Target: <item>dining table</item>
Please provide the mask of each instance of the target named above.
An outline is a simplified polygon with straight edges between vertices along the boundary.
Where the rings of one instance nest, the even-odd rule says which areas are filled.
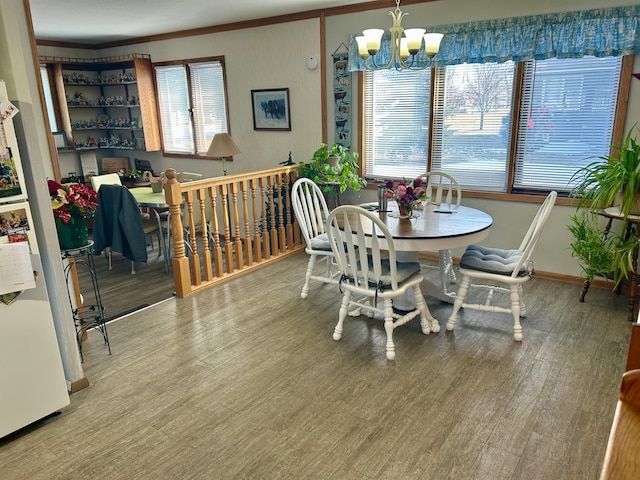
[[[392,235],[398,261],[418,261],[418,255],[422,252],[434,252],[464,247],[484,240],[488,235],[494,219],[487,213],[477,209],[460,205],[442,203],[438,204],[428,202],[419,210],[414,210],[412,218],[400,218],[396,202],[388,202],[387,211],[379,212],[377,203],[363,204],[363,208],[376,212],[387,227]],[[422,285],[422,289],[424,294],[452,304],[455,299],[455,292],[448,292],[445,285],[438,285],[425,278]],[[371,235],[371,231],[365,233]]]

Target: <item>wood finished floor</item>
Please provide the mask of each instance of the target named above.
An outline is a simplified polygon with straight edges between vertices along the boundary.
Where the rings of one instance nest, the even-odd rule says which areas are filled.
[[[430,309],[443,326],[441,333],[424,336],[416,320],[395,330],[396,362],[385,361],[385,334],[381,323],[364,317],[348,320],[341,342],[331,340],[341,298],[336,286],[314,284],[311,297],[303,301],[299,295],[307,259],[302,253],[186,299],[173,298],[108,324],[113,355],[109,357],[99,335],[92,331],[85,346],[85,373],[92,385],[71,396],[71,405],[55,417],[0,441],[0,476],[3,480],[72,479],[403,479],[577,479],[597,479],[605,450],[627,352],[630,325],[626,320],[626,298],[594,288],[584,304],[577,303],[581,287],[536,278],[524,286],[528,310],[522,344],[513,341],[510,316],[470,311],[462,312],[454,333],[444,329],[451,306],[427,299]]]
[[[154,304],[172,297],[175,290],[173,275],[166,273],[163,258],[159,254],[157,239],[153,236],[154,244],[147,247],[148,259],[147,263],[136,263],[135,268],[136,274],[131,275],[131,262],[119,253],[112,253],[112,270],[108,270],[108,262],[105,254],[94,257],[94,265],[106,318],[116,318],[142,307]],[[83,294],[86,304],[95,304],[91,294],[92,288],[91,277],[86,269],[78,268],[78,276],[80,284],[80,290]]]

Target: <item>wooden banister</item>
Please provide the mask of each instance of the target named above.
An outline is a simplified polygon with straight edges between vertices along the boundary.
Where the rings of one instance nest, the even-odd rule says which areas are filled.
[[[290,196],[291,187],[297,178],[297,166],[293,165],[260,171],[181,183],[176,179],[176,172],[173,168],[166,171],[165,198],[171,213],[171,232],[175,255],[171,260],[177,297],[183,297],[284,257],[304,249],[298,224],[293,214]]]

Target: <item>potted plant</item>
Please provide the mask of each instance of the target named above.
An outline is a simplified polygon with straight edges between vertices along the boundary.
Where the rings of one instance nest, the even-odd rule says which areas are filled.
[[[313,154],[310,162],[300,162],[297,170],[300,177],[310,178],[327,194],[332,195],[336,195],[343,192],[348,189],[358,191],[366,185],[366,181],[359,176],[358,153],[352,152],[346,147],[338,144],[334,144],[330,147],[323,143],[320,146]],[[337,162],[328,163],[331,157],[337,157]]]
[[[623,279],[628,277],[633,268],[633,251],[638,245],[633,235],[629,235],[627,227],[628,215],[640,213],[637,209],[637,197],[640,191],[640,146],[633,135],[635,127],[627,133],[622,143],[612,148],[613,154],[604,156],[581,169],[572,177],[572,181],[578,181],[572,192],[572,196],[578,198],[577,208],[580,213],[573,216],[568,227],[574,239],[570,246],[574,257],[578,259],[586,277],[585,288],[581,297],[582,302],[590,283],[595,275],[614,278],[614,288],[618,286]],[[622,221],[619,231],[606,233],[599,226],[599,211],[613,205],[619,208],[619,215]]]
[[[130,169],[124,168],[126,169],[121,169],[118,173],[121,179],[122,185],[132,185],[138,182],[141,177],[142,177],[143,173],[142,171],[135,169]]]
[[[640,213],[640,209],[636,210],[633,206],[637,203],[636,197],[640,188],[640,146],[633,135],[635,126],[627,134],[622,144],[613,147],[614,154],[603,156],[575,173],[570,182],[578,181],[573,190],[572,195],[579,198],[578,207],[582,207],[588,203],[590,210],[595,211],[616,204],[620,207],[620,212],[625,218],[630,214]]]

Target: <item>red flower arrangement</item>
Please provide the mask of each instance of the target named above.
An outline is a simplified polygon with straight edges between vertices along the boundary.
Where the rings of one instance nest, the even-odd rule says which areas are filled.
[[[48,180],[48,187],[51,199],[51,203],[55,219],[57,226],[61,223],[68,223],[77,218],[87,219],[92,217],[95,212],[97,204],[97,193],[83,184],[75,183],[60,184],[52,180]]]

